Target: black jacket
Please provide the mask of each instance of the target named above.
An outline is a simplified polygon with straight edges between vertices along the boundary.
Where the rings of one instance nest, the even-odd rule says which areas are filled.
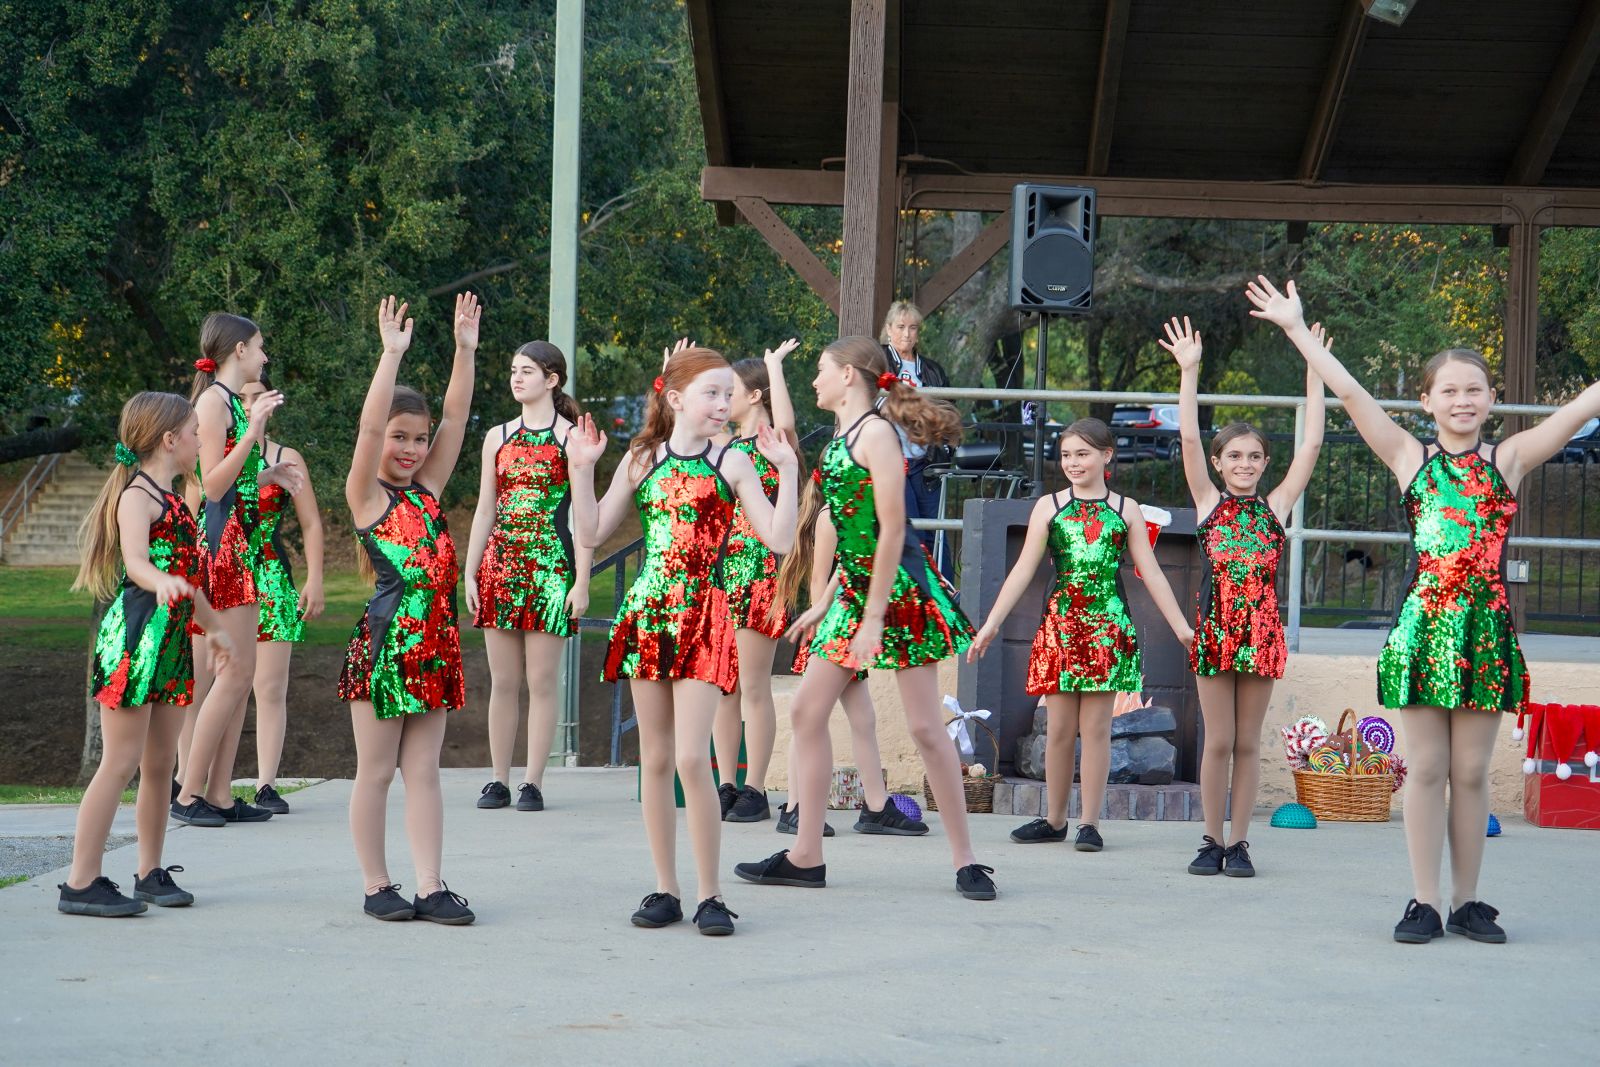
[[[940,363],[922,354],[919,358],[922,384],[929,387],[942,387],[950,385],[947,373]],[[891,372],[898,376],[901,370],[902,362],[891,345],[886,344],[882,346]]]

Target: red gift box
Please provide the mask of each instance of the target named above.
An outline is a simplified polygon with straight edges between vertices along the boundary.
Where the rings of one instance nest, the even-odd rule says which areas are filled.
[[[1586,754],[1600,749],[1600,705],[1529,704],[1528,716],[1531,720],[1525,769],[1524,812],[1528,822],[1542,827],[1590,829],[1600,830],[1600,769],[1586,761]],[[1558,774],[1564,764],[1568,776],[1564,779]]]

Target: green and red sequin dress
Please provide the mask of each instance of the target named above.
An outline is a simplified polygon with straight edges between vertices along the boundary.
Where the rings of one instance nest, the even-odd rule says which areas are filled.
[[[710,461],[710,443],[696,456],[680,456],[667,447],[633,492],[643,531],[644,555],[641,569],[619,605],[610,636],[602,677],[613,682],[626,678],[657,681],[694,680],[708,682],[728,694],[737,682],[738,665],[733,623],[723,582],[724,554],[734,518],[735,494],[719,469],[722,452],[715,462]]]
[[[1424,463],[1402,496],[1417,557],[1414,576],[1378,662],[1379,703],[1390,709],[1418,705],[1518,713],[1528,701],[1529,676],[1513,625],[1502,574],[1503,558],[1517,501],[1493,461],[1493,450],[1486,459],[1478,447],[1463,453],[1448,453],[1435,442],[1424,448]]]
[[[262,550],[256,576],[258,612],[258,642],[301,642],[304,638],[304,622],[300,612],[299,598],[288,556],[281,541],[279,528],[284,508],[292,498],[280,484],[270,484],[259,488],[258,505]],[[275,462],[282,462],[283,448],[279,445]]]
[[[1069,489],[1069,499],[1056,510],[1048,525],[1048,545],[1057,578],[1030,651],[1026,689],[1029,696],[1073,692],[1141,692],[1142,667],[1136,632],[1121,588],[1120,567],[1128,536],[1128,526],[1117,507],[1110,505],[1109,498],[1079,499]]]
[[[837,533],[836,563],[839,580],[836,593],[810,644],[810,654],[845,668],[853,667],[848,649],[864,616],[879,532],[871,472],[855,460],[850,450],[865,419],[879,417],[871,411],[825,445],[818,464],[822,493]],[[897,671],[943,660],[964,651],[970,644],[974,628],[955,604],[953,590],[937,571],[923,543],[908,527],[886,610],[880,653],[866,666]]]
[[[1278,568],[1287,540],[1285,531],[1267,501],[1259,495],[1236,496],[1224,491],[1217,505],[1197,529],[1197,538],[1207,563],[1199,598],[1199,611],[1189,655],[1189,669],[1202,677],[1231,671],[1275,679],[1283,677],[1288,651],[1276,588]]]
[[[774,639],[782,637],[787,627],[787,614],[777,602],[777,557],[756,534],[741,505],[736,505],[733,528],[730,534],[724,566],[725,583],[735,628],[752,630]],[[776,502],[780,478],[777,469],[757,449],[754,437],[733,440],[727,448],[746,453],[750,458],[769,500]]]
[[[257,602],[259,595],[257,586],[265,538],[261,528],[258,477],[265,465],[260,447],[252,443],[249,454],[233,484],[218,500],[205,499],[201,471],[202,496],[199,529],[206,548],[208,575],[208,596],[214,609],[221,611]],[[229,455],[248,431],[248,412],[242,398],[220,382],[213,385],[226,393],[232,420],[226,435],[224,456]]]
[[[571,486],[563,441],[557,439],[554,424],[536,431],[520,423],[514,432],[503,434],[503,443],[495,452],[496,498],[494,522],[477,573],[478,609],[472,625],[484,628],[543,632],[567,638],[574,630],[565,601],[576,581],[576,562],[570,527]]]
[[[94,699],[108,708],[134,708],[157,702],[177,706],[192,704],[194,669],[189,629],[193,616],[193,600],[186,598],[162,607],[154,593],[137,585],[125,574],[119,591],[101,619],[96,640],[91,686]],[[197,526],[182,498],[141,471],[136,473],[128,488],[143,491],[164,508],[149,530],[149,560],[160,571],[182,577],[197,589],[205,587],[205,563]]]
[[[456,611],[457,555],[442,506],[431,492],[420,485],[396,486],[379,481],[389,495],[389,507],[378,521],[357,534],[377,574],[376,588],[350,640],[337,692],[343,701],[371,701],[376,718],[385,719],[442,709],[458,709],[465,705],[465,688]]]

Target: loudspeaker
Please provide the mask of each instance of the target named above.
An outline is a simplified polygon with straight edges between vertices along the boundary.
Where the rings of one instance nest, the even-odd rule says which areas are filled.
[[[1095,190],[1088,188],[1023,184],[1014,186],[1010,271],[1010,304],[1018,310],[1062,314],[1086,313],[1092,304],[1095,215]]]

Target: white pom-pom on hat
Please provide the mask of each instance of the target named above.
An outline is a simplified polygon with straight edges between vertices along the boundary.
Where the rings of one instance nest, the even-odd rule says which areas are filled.
[[[1534,759],[1530,757],[1524,759],[1522,767],[1524,775],[1531,775],[1535,773],[1537,765]]]
[[[1555,772],[1558,779],[1564,781],[1570,778],[1572,773],[1571,767],[1564,761],[1558,764]]]
[[[1514,741],[1519,741],[1523,740],[1525,736],[1525,731],[1521,725],[1514,727],[1511,736]]]
[[[1593,768],[1600,764],[1600,752],[1591,750],[1585,753],[1584,761],[1587,767]]]

